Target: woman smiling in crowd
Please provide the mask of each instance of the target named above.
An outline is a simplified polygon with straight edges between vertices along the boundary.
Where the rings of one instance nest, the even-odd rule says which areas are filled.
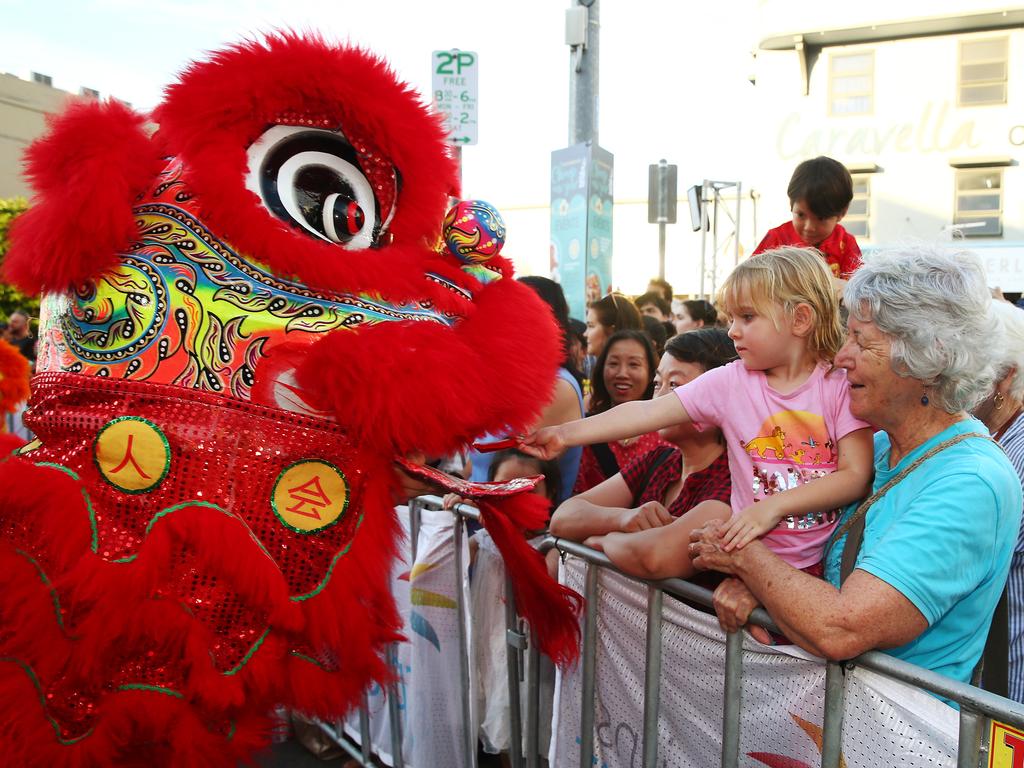
[[[615,332],[606,342],[595,366],[587,415],[592,416],[626,402],[650,399],[654,389],[653,381],[657,363],[650,341],[644,333],[636,330]],[[586,491],[616,473],[633,459],[661,444],[656,431],[635,438],[592,445],[584,447],[574,493]]]

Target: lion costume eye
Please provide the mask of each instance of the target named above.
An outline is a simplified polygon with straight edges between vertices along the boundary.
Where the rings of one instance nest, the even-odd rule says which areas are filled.
[[[341,133],[326,130],[287,126],[273,126],[249,147],[246,187],[257,194],[265,205],[277,218],[325,240],[343,245],[352,250],[377,246],[388,221],[381,221],[380,205],[363,171],[356,151]]]

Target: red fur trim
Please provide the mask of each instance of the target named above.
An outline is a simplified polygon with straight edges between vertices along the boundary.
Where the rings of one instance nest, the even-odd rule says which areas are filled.
[[[313,650],[334,655],[340,670],[324,678],[304,665],[289,664],[287,704],[311,715],[336,717],[351,706],[371,679],[383,684],[391,678],[391,671],[382,657],[386,644],[400,640],[401,619],[390,594],[390,574],[396,548],[401,536],[391,497],[390,486],[396,476],[389,462],[382,462],[367,470],[367,475],[381,479],[366,486],[362,503],[363,520],[348,552],[339,559],[331,579],[321,593],[301,603],[305,624],[304,639]],[[326,687],[312,685],[313,680],[321,680]]]
[[[332,333],[312,349],[296,377],[315,405],[333,413],[339,422],[364,441],[400,454],[418,450],[441,456],[489,431],[504,429],[521,430],[533,423],[550,398],[561,353],[559,337],[549,309],[530,288],[504,278],[479,291],[473,315],[449,329],[436,324],[406,322],[381,324],[356,331],[344,330]],[[358,375],[352,372],[353,361],[358,361]]]
[[[299,602],[291,600],[278,568],[257,546],[240,520],[204,507],[186,507],[158,520],[131,563],[109,563],[89,551],[88,517],[77,483],[63,472],[13,459],[0,468],[0,521],[32,521],[25,533],[13,536],[25,540],[31,555],[48,564],[47,576],[59,592],[69,632],[60,632],[48,588],[26,558],[0,548],[0,568],[17,580],[0,597],[0,616],[17,616],[16,631],[0,644],[0,654],[25,658],[48,680],[62,669],[74,669],[76,677],[93,686],[119,679],[135,658],[167,658],[167,666],[182,675],[181,691],[204,710],[223,713],[238,709],[269,709],[276,700],[322,717],[337,717],[353,705],[369,679],[385,684],[392,674],[382,657],[386,644],[399,639],[400,620],[387,588],[391,564],[399,533],[389,493],[393,475],[388,461],[367,471],[384,481],[367,484],[361,506],[364,519],[348,552],[338,559],[330,579],[318,594]],[[210,651],[218,639],[212,630],[177,604],[188,596],[173,593],[173,575],[183,552],[189,553],[185,566],[200,574],[214,575],[255,615],[268,615],[270,632],[243,666],[229,676],[211,664]],[[295,648],[315,657],[338,660],[338,671],[325,671],[291,653]],[[30,483],[9,482],[15,474],[29,478]],[[34,515],[22,512],[34,504]]]
[[[0,413],[12,413],[19,404],[27,400],[29,396],[29,365],[27,359],[22,356],[16,347],[6,341],[0,340]]]
[[[413,298],[424,293],[423,264],[438,241],[449,194],[457,187],[456,171],[439,117],[425,108],[416,92],[399,82],[384,61],[359,48],[332,46],[315,36],[280,33],[241,43],[214,54],[209,61],[190,64],[178,83],[168,88],[165,102],[153,112],[160,127],[157,135],[171,153],[185,161],[186,178],[213,229],[241,251],[269,265],[279,275],[296,275],[309,286],[353,292],[382,289],[393,300]],[[401,173],[401,187],[389,231],[395,236],[393,246],[354,252],[295,231],[272,216],[243,184],[248,171],[247,147],[288,111],[329,116],[342,131],[368,138]]]
[[[11,656],[26,660],[44,677],[51,678],[67,663],[71,649],[71,644],[66,632],[59,626],[57,613],[59,600],[55,601],[55,589],[46,583],[48,575],[29,555],[6,545],[0,545],[0,570],[4,575],[4,588],[0,592],[0,625],[6,629],[0,641],[0,657]]]
[[[97,766],[184,766],[188,768],[220,768],[251,759],[252,752],[269,744],[273,721],[266,715],[245,714],[236,719],[214,718],[196,709],[187,700],[156,691],[146,690],[115,691],[104,696],[91,733],[72,743],[62,743],[30,673],[14,661],[5,659],[0,665],[0,749],[6,765],[44,768],[93,768]]]
[[[544,526],[549,512],[549,502],[533,493],[499,498],[478,499],[483,524],[499,549],[511,579],[518,613],[529,622],[533,636],[541,651],[562,669],[575,662],[580,653],[580,630],[578,617],[583,605],[583,598],[573,590],[552,580],[547,571],[544,557],[527,542],[524,536],[526,530],[535,530]]]
[[[65,473],[49,467],[39,467],[22,458],[12,457],[0,464],[0,523],[5,531],[5,540],[13,546],[22,549],[38,560],[51,579],[57,580],[88,550],[92,536],[88,511],[79,483]]]
[[[116,265],[119,253],[134,243],[136,229],[132,209],[133,202],[160,169],[162,159],[144,129],[144,117],[118,102],[74,102],[57,118],[48,118],[49,132],[26,150],[27,176],[37,194],[28,210],[15,219],[11,232],[11,247],[4,261],[6,277],[28,292],[50,291],[62,292]]]
[[[10,433],[0,432],[0,461],[24,445],[25,441],[18,436]]]

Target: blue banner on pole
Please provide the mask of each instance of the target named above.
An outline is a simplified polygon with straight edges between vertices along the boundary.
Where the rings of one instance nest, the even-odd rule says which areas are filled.
[[[585,143],[552,152],[551,177],[550,265],[552,277],[563,286],[572,318],[585,319],[587,303],[611,291],[613,180],[613,155],[602,148]]]

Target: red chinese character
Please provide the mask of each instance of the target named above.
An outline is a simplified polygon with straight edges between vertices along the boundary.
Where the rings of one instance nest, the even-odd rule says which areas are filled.
[[[318,475],[301,485],[287,489],[288,495],[296,502],[295,506],[285,508],[288,512],[312,518],[318,520],[322,519],[317,509],[330,506],[331,500],[323,490],[320,484],[320,479]],[[310,509],[304,510],[302,505],[310,505]]]
[[[118,473],[130,463],[142,479],[152,479],[145,473],[132,454],[133,434],[129,433],[125,454],[120,464],[116,467],[110,470],[110,474]]]

